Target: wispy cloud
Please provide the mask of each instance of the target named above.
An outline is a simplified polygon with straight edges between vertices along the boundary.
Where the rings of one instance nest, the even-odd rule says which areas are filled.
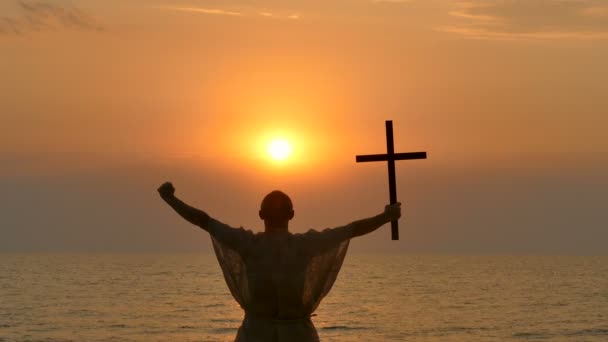
[[[373,3],[397,3],[395,4],[411,2],[413,0],[369,0]]]
[[[608,39],[608,4],[603,0],[474,0],[457,2],[450,15],[459,21],[455,25],[439,27],[439,30],[463,35],[471,38],[515,40],[524,39]]]
[[[22,35],[30,32],[34,32],[64,28],[71,29],[97,31],[103,30],[102,26],[91,16],[79,8],[67,6],[62,6],[50,2],[40,1],[16,1],[18,11],[14,17],[0,16],[0,34],[11,34]]]
[[[591,17],[603,18],[608,19],[608,4],[601,6],[594,6],[588,7],[582,10],[582,14]]]
[[[195,7],[177,6],[155,6],[155,8],[163,10],[178,11],[197,13],[212,15],[220,15],[240,17],[261,17],[277,19],[289,19],[293,20],[300,19],[300,16],[297,14],[279,14],[268,11],[252,10],[232,9],[210,8]]]
[[[216,15],[239,16],[243,16],[243,13],[239,12],[221,9],[213,8],[190,7],[168,6],[157,6],[156,8],[160,9],[177,11],[192,12],[205,14]]]

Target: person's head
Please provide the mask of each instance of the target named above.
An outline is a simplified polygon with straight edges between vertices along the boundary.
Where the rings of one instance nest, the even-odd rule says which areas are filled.
[[[266,195],[262,201],[259,213],[260,218],[265,221],[266,228],[286,228],[288,221],[294,217],[293,205],[291,199],[284,193],[278,190],[275,190]]]

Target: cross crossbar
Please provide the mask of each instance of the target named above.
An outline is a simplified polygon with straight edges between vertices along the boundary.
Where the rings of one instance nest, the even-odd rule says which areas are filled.
[[[392,155],[386,154],[361,155],[356,155],[356,162],[367,162],[384,161],[388,161],[389,159],[396,160],[405,160],[424,159],[428,158],[426,152],[409,152],[405,153],[393,153]]]

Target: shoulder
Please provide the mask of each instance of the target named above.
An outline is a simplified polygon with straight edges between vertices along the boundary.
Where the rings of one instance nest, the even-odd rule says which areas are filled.
[[[208,229],[209,233],[214,236],[221,235],[236,235],[245,237],[252,238],[256,235],[252,230],[241,227],[236,228],[222,222],[216,219],[209,217]]]
[[[320,231],[313,229],[311,229],[304,233],[298,234],[294,234],[294,239],[296,240],[296,244],[307,254],[313,255],[320,255],[346,243],[353,237],[353,228],[349,225],[340,227],[324,229]]]
[[[353,229],[350,224],[344,226],[333,228],[327,228],[320,231],[313,229],[309,229],[307,232],[299,234],[294,234],[294,237],[306,241],[313,241],[316,243],[324,241],[333,242],[338,242],[353,238]]]

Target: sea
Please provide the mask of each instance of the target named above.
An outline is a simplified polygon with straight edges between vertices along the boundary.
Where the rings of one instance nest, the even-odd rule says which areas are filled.
[[[608,341],[608,256],[505,256],[348,254],[334,287],[318,308],[312,319],[322,341]],[[80,342],[221,341],[233,341],[244,314],[230,295],[213,254],[2,254],[0,258],[0,341]]]

